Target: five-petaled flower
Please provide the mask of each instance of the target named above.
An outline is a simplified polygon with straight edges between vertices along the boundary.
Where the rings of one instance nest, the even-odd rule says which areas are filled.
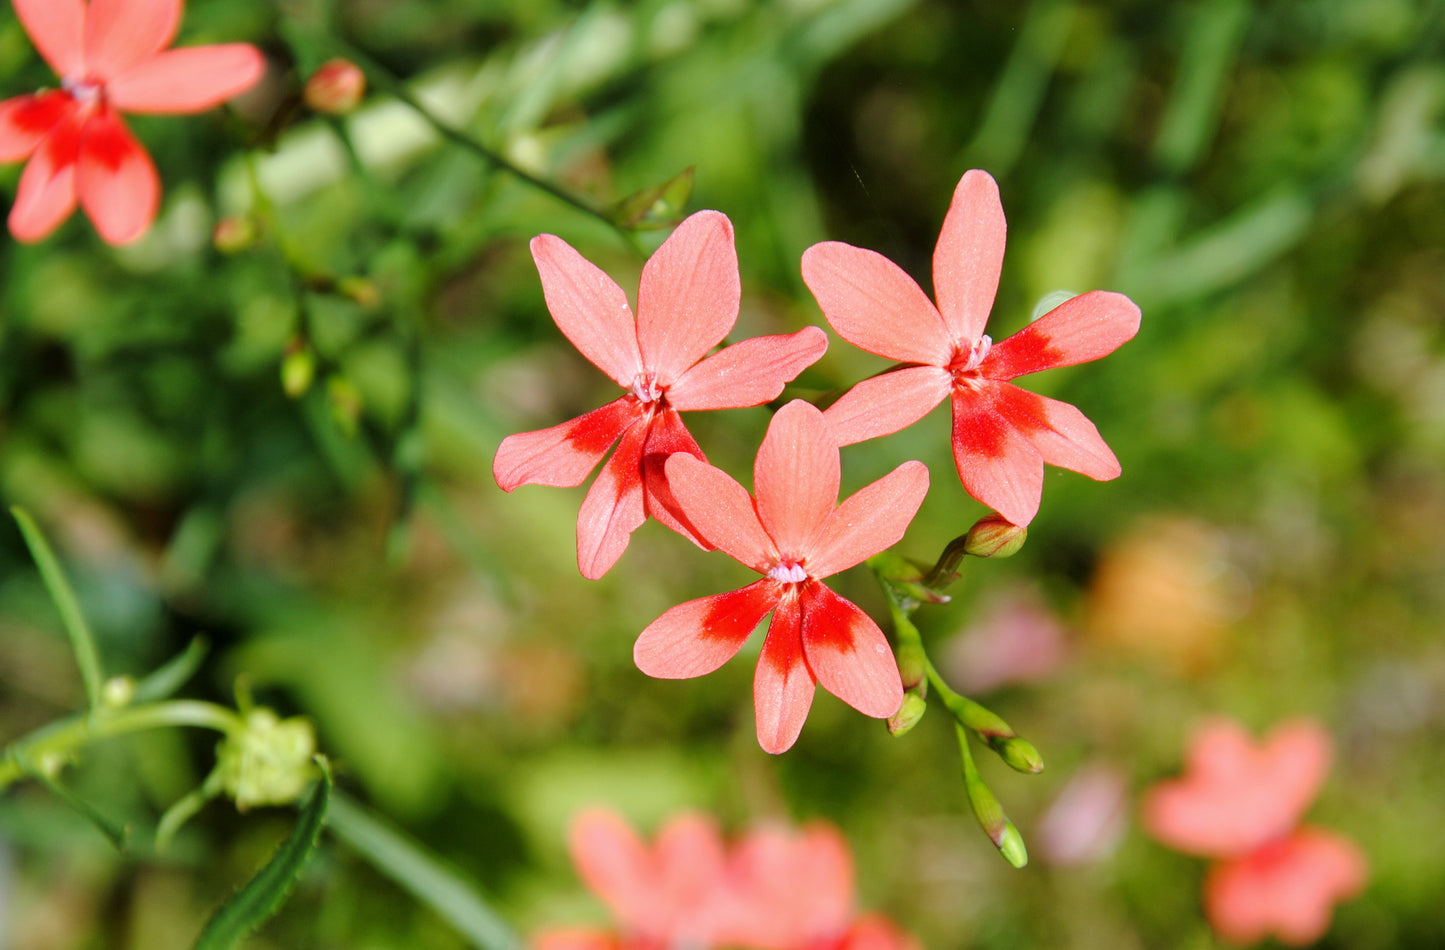
[[[984,171],[973,170],[959,182],[934,251],[933,268],[937,307],[908,275],[882,255],[835,241],[810,246],[802,258],[802,275],[834,330],[861,349],[911,365],[860,382],[826,411],[840,446],[892,433],[914,423],[951,394],[953,414],[952,453],[965,490],[1015,524],[1027,525],[1038,512],[1045,461],[1102,480],[1118,477],[1121,466],[1092,423],[1073,406],[1020,389],[1009,382],[1020,375],[1102,358],[1137,333],[1140,310],[1123,294],[1097,291],[1074,297],[996,345],[983,332],[997,290],[1007,230],[995,181]]]
[[[159,199],[160,181],[148,153],[132,136],[119,113],[193,113],[211,108],[255,85],[264,72],[264,57],[255,47],[242,43],[167,50],[180,24],[181,0],[12,0],[20,21],[47,63],[62,77],[61,88],[0,102],[0,162],[28,160],[9,219],[10,232],[20,241],[37,241],[48,235],[80,204],[106,242],[123,245],[139,237],[154,219]]]
[[[499,445],[493,468],[495,480],[506,492],[524,484],[575,486],[582,482],[616,441],[622,440],[583,500],[577,525],[578,565],[584,577],[600,578],[625,551],[632,532],[650,516],[704,547],[706,543],[677,512],[663,467],[666,459],[675,452],[704,457],[679,416],[680,411],[751,407],[777,397],[786,383],[824,354],[828,339],[820,328],[745,340],[704,358],[732,329],[739,312],[740,283],[731,222],[720,212],[702,210],[686,219],[643,266],[635,322],[623,289],[560,238],[545,233],[530,242],[548,307],[559,328],[583,355],[628,392],[599,409],[552,428],[509,436]]]
[[[756,499],[724,472],[687,454],[675,454],[666,463],[668,480],[681,511],[705,541],[766,576],[738,591],[693,600],[668,610],[641,633],[634,647],[635,662],[645,674],[663,678],[685,678],[708,674],[731,658],[769,611],[774,614],[755,672],[754,693],[758,738],[765,751],[780,753],[793,745],[806,719],[817,683],[866,715],[883,718],[896,712],[904,695],[896,662],[881,630],[865,613],[820,582],[897,543],[920,506],[928,486],[927,468],[912,460],[838,504],[840,454],[821,411],[797,399],[775,413],[757,455],[754,476]]]
[[[1257,746],[1239,724],[1223,718],[1205,722],[1191,740],[1184,777],[1156,784],[1143,801],[1143,823],[1155,838],[1180,851],[1219,859],[1207,875],[1204,907],[1214,929],[1231,942],[1251,943],[1273,933],[1284,942],[1297,945],[1312,943],[1328,930],[1333,904],[1358,894],[1366,882],[1366,861],[1357,846],[1337,834],[1298,824],[1329,771],[1331,737],[1317,722],[1298,719],[1280,724]]]

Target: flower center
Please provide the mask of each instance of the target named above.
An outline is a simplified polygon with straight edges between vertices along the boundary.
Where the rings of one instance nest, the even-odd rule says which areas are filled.
[[[72,97],[76,102],[85,107],[95,106],[102,102],[105,88],[104,83],[87,78],[64,77],[61,84],[62,89]]]
[[[953,358],[948,367],[957,381],[961,376],[972,373],[983,361],[987,356],[993,344],[991,337],[985,334],[974,340],[966,346],[960,344],[956,344]]]
[[[785,557],[767,571],[770,578],[781,583],[802,583],[808,579],[808,572],[797,560],[790,557]]]
[[[644,403],[651,403],[660,399],[665,394],[665,388],[659,385],[651,374],[639,373],[634,379],[630,391],[635,396]]]

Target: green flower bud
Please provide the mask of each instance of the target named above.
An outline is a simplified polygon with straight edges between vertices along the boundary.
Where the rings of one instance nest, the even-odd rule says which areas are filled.
[[[926,712],[927,704],[925,699],[920,690],[915,689],[905,692],[903,702],[898,711],[887,720],[887,727],[892,736],[897,737],[906,733],[914,727]]]
[[[1026,540],[1027,528],[1015,525],[996,513],[979,520],[969,531],[966,538],[965,549],[967,554],[981,558],[1008,557],[1018,552]]]
[[[282,721],[270,709],[256,708],[246,715],[244,732],[226,737],[217,747],[217,769],[224,792],[235,800],[238,810],[245,811],[252,807],[290,803],[298,798],[315,776],[313,761],[316,747],[314,729],[309,721],[298,716]]]

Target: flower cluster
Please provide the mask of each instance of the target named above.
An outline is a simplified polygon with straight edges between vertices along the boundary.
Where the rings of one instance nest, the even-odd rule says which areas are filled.
[[[265,64],[261,52],[249,44],[229,44],[168,50],[181,22],[182,0],[13,0],[15,13],[45,60],[61,78],[61,88],[0,101],[0,163],[28,159],[9,218],[10,233],[23,242],[43,240],[80,205],[105,241],[123,245],[140,237],[155,218],[161,182],[149,155],[129,131],[120,113],[193,113],[209,109],[249,89],[263,76]]]
[[[969,171],[958,185],[933,258],[938,307],[898,267],[876,253],[833,241],[813,246],[802,256],[802,274],[833,328],[850,343],[907,365],[860,383],[824,412],[797,400],[778,410],[756,458],[753,495],[710,463],[681,420],[680,411],[756,406],[771,400],[828,347],[819,328],[737,342],[711,354],[737,320],[741,286],[731,223],[715,210],[687,218],[643,267],[635,319],[624,290],[557,236],[541,235],[531,242],[547,305],[562,334],[625,391],[619,398],[568,423],[503,439],[494,461],[494,477],[506,492],[525,484],[576,486],[617,446],[584,498],[577,524],[578,566],[584,577],[599,578],[619,560],[633,533],[649,516],[706,549],[721,549],[764,577],[741,591],[694,600],[669,610],[642,632],[633,651],[638,667],[654,677],[681,678],[705,675],[729,660],[769,612],[773,617],[753,683],[758,736],[763,749],[781,753],[797,739],[818,684],[867,715],[888,718],[902,703],[902,683],[888,643],[875,622],[820,582],[898,542],[929,488],[927,470],[914,460],[838,504],[840,447],[901,430],[951,394],[954,412],[953,453],[963,486],[1014,526],[1025,526],[1038,511],[1045,460],[1103,480],[1119,475],[1119,464],[1092,424],[1074,407],[1021,390],[1009,381],[1023,374],[1100,358],[1136,334],[1139,309],[1119,293],[1093,292],[1074,297],[995,347],[983,330],[999,280],[1005,227],[997,186],[987,172]]]
[[[761,950],[916,950],[917,943],[884,917],[858,914],[854,908],[853,866],[846,843],[834,827],[817,822],[797,831],[772,827],[756,828],[728,846],[712,819],[696,814],[677,815],[662,828],[650,848],[614,813],[596,810],[583,813],[574,823],[570,843],[574,863],[587,885],[608,907],[616,921],[615,929],[557,928],[539,932],[532,940],[533,950],[705,950],[727,947]]]
[[[1358,894],[1366,880],[1366,862],[1357,845],[1329,831],[1300,825],[1301,817],[1315,797],[1328,771],[1333,747],[1328,733],[1315,721],[1295,720],[1279,724],[1258,746],[1237,722],[1216,718],[1202,725],[1191,740],[1184,777],[1157,784],[1143,802],[1143,824],[1156,839],[1180,851],[1217,859],[1206,879],[1204,900],[1207,916],[1218,934],[1235,943],[1252,943],[1272,934],[1288,944],[1303,945],[1316,941],[1328,929],[1333,904]]]

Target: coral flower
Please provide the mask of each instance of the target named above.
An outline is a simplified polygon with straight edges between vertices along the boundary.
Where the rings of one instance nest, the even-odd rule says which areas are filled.
[[[1306,719],[1279,724],[1262,744],[1256,745],[1242,727],[1230,720],[1216,719],[1203,724],[1191,742],[1184,777],[1155,785],[1143,802],[1143,820],[1150,833],[1165,844],[1185,852],[1218,858],[1206,881],[1205,908],[1212,925],[1225,938],[1238,943],[1254,942],[1272,933],[1291,945],[1314,942],[1328,929],[1333,904],[1358,894],[1366,879],[1366,860],[1349,840],[1323,830],[1299,826],[1300,819],[1316,795],[1328,770],[1331,754],[1330,737],[1320,725]]]
[[[0,102],[0,162],[30,159],[20,179],[17,196],[9,217],[10,232],[20,241],[37,241],[48,235],[80,205],[105,241],[119,245],[135,240],[149,227],[158,207],[160,182],[148,153],[133,137],[120,116],[122,112],[183,114],[207,110],[253,86],[264,73],[264,57],[255,47],[242,43],[167,50],[178,29],[182,0],[26,0],[12,0],[19,20],[48,64],[62,77],[61,88]]]
[[[548,307],[559,328],[584,356],[627,391],[625,395],[592,412],[552,428],[509,436],[500,444],[493,465],[495,479],[506,492],[524,484],[571,487],[581,483],[615,442],[621,442],[584,498],[577,525],[579,570],[587,578],[600,578],[625,551],[632,532],[650,516],[701,545],[701,539],[676,514],[663,467],[668,456],[678,452],[704,457],[678,415],[682,411],[756,406],[775,398],[786,384],[827,350],[826,333],[812,326],[793,334],[752,338],[706,356],[732,329],[739,312],[740,285],[732,226],[724,214],[704,210],[687,218],[649,259],[642,271],[635,322],[623,289],[560,238],[543,234],[530,242]]]
[[[914,423],[951,394],[953,414],[953,452],[960,479],[969,493],[1016,525],[1027,525],[1038,512],[1045,461],[1104,481],[1118,476],[1121,466],[1092,423],[1071,405],[1025,391],[1009,382],[1021,375],[1093,360],[1108,354],[1136,334],[1141,316],[1137,307],[1123,294],[1096,291],[1072,298],[997,345],[983,331],[996,294],[1004,249],[1006,227],[996,183],[985,171],[966,172],[957,187],[934,252],[933,270],[937,307],[908,275],[882,255],[835,241],[814,245],[803,254],[802,275],[834,330],[863,350],[911,365],[860,382],[826,411],[840,446],[890,434]]]
[[[797,399],[776,412],[757,455],[754,476],[756,499],[724,472],[689,455],[674,455],[666,461],[667,474],[676,502],[704,540],[765,576],[742,590],[694,600],[670,609],[645,629],[635,643],[634,658],[642,672],[661,678],[688,678],[712,672],[733,656],[767,613],[774,614],[755,672],[754,693],[758,738],[763,749],[777,754],[791,747],[801,730],[818,684],[866,715],[883,718],[895,713],[902,700],[901,681],[893,655],[881,630],[864,612],[820,583],[824,578],[852,566],[898,542],[927,492],[928,474],[922,462],[910,461],[837,505],[840,476],[839,452],[821,412]]]

